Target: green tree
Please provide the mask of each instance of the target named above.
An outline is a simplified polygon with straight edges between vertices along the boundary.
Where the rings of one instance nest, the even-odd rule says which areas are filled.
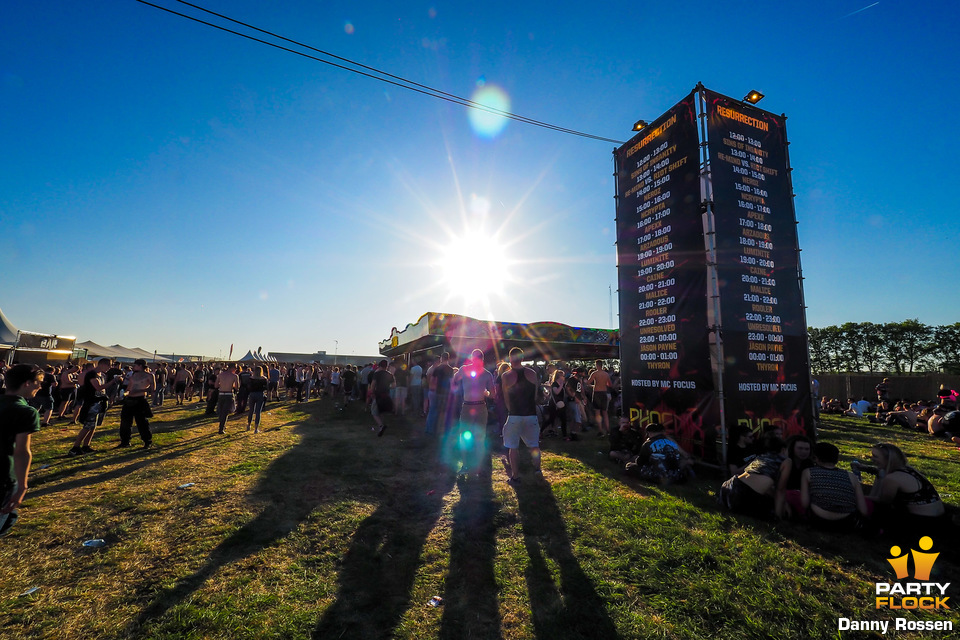
[[[924,360],[932,351],[934,330],[929,326],[921,323],[916,319],[895,323],[887,323],[883,325],[886,341],[886,355],[895,372],[899,374],[907,372],[914,372],[918,364],[922,364]]]
[[[861,329],[861,325],[857,323],[849,322],[839,326],[840,334],[840,346],[839,344],[840,356],[842,357],[845,371],[854,372],[861,371],[864,352],[864,339]]]
[[[859,330],[862,340],[862,361],[867,371],[873,373],[880,370],[883,362],[885,342],[885,334],[882,325],[869,322],[859,323]]]
[[[808,339],[810,355],[811,368],[814,373],[821,374],[829,371],[830,367],[829,353],[826,347],[823,337],[823,330],[815,327],[808,327]]]
[[[842,350],[843,346],[843,335],[841,329],[836,326],[832,325],[821,329],[823,342],[828,355],[829,370],[836,372],[844,371],[844,366]]]
[[[944,370],[955,370],[960,374],[960,322],[949,325],[941,325],[934,328],[934,356],[935,364],[940,368]]]

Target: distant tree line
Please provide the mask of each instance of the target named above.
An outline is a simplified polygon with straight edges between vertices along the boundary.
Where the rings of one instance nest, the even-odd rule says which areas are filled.
[[[811,364],[814,373],[889,372],[899,374],[926,372],[960,373],[960,322],[949,325],[930,326],[913,319],[900,322],[878,324],[869,322],[845,324],[820,328],[808,327]]]

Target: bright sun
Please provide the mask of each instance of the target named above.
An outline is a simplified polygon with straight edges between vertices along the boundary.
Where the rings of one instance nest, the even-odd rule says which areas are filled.
[[[504,244],[496,237],[477,232],[468,232],[462,236],[454,237],[441,251],[440,267],[442,274],[442,281],[451,297],[458,297],[469,303],[486,304],[492,295],[503,295],[506,285],[510,282],[509,263]]]

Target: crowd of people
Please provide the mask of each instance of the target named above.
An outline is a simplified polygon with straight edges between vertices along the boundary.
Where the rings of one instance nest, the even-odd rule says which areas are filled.
[[[900,427],[908,431],[921,433],[960,445],[960,393],[941,384],[936,399],[918,400],[904,399],[892,400],[890,390],[890,378],[885,378],[876,387],[876,400],[870,400],[865,397],[848,399],[846,404],[841,403],[837,398],[821,398],[820,409],[821,413],[866,419],[870,422]]]
[[[229,418],[246,416],[246,429],[258,434],[266,402],[302,403],[325,396],[342,408],[360,402],[370,414],[377,437],[387,433],[389,414],[423,420],[423,437],[439,444],[440,456],[464,477],[481,474],[489,438],[502,439],[502,463],[510,484],[520,483],[520,442],[530,449],[534,475],[540,475],[540,439],[553,436],[575,441],[594,428],[598,437],[609,439],[610,458],[621,465],[625,474],[661,484],[680,483],[694,477],[692,456],[656,422],[641,427],[623,416],[611,431],[609,419],[620,414],[620,374],[598,359],[591,368],[556,362],[524,367],[522,351],[515,349],[505,361],[489,362],[479,349],[457,363],[449,353],[406,360],[372,362],[363,366],[327,366],[304,363],[148,363],[142,359],[123,365],[105,358],[84,364],[0,366],[0,461],[6,468],[0,470],[0,537],[10,530],[26,491],[30,461],[30,435],[60,419],[80,428],[67,454],[71,457],[94,453],[94,436],[109,409],[119,405],[119,448],[130,447],[135,423],[144,449],[154,446],[150,418],[170,398],[175,406],[192,406],[217,419],[218,433],[225,434]],[[727,456],[729,478],[719,490],[719,502],[731,510],[761,517],[800,518],[821,529],[875,532],[911,526],[937,527],[944,518],[944,506],[931,482],[909,465],[902,451],[892,444],[880,443],[871,450],[872,465],[858,463],[851,471],[840,470],[837,447],[796,435],[785,442],[778,427],[757,435],[744,425],[729,433]],[[946,437],[956,415],[957,392],[942,389],[939,400],[927,418],[917,403],[889,403],[887,381],[880,385],[873,419]],[[863,471],[877,475],[872,486],[860,485]]]
[[[119,405],[119,448],[130,447],[135,423],[144,450],[154,446],[150,422],[154,411],[171,399],[175,407],[192,405],[217,419],[219,434],[225,434],[230,416],[247,416],[247,429],[259,434],[262,413],[267,402],[305,402],[322,397],[331,398],[344,408],[351,402],[362,402],[371,415],[378,437],[388,430],[384,418],[389,414],[425,418],[424,435],[443,443],[442,449],[463,476],[480,473],[489,434],[502,439],[506,453],[502,458],[510,483],[520,482],[518,450],[521,440],[531,451],[538,474],[540,434],[560,431],[569,441],[595,424],[599,437],[608,434],[609,409],[619,402],[618,374],[597,361],[593,370],[551,362],[543,367],[523,367],[521,350],[515,349],[507,360],[489,365],[478,349],[462,362],[454,362],[449,353],[413,360],[337,366],[304,363],[148,363],[142,359],[124,365],[105,358],[91,362],[41,366],[0,364],[0,392],[6,403],[0,406],[0,459],[9,469],[1,469],[0,536],[11,528],[25,493],[30,462],[30,435],[58,420],[80,428],[66,456],[73,457],[94,453],[95,434],[110,409]]]

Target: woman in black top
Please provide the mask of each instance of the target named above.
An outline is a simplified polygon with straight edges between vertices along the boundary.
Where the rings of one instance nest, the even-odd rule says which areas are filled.
[[[265,395],[269,381],[265,374],[262,364],[255,367],[255,374],[251,376],[247,384],[249,391],[247,398],[249,409],[247,430],[249,431],[255,416],[255,433],[259,433],[259,428],[261,419],[261,415],[265,402]]]
[[[799,435],[788,438],[786,446],[787,456],[781,465],[777,488],[776,505],[775,509],[777,517],[784,518],[796,514],[801,514],[805,511],[801,504],[800,497],[801,477],[804,470],[813,466],[812,452],[813,446],[811,439],[806,436]]]
[[[567,429],[567,417],[564,388],[564,372],[557,368],[552,374],[547,405],[547,415],[544,421],[545,428],[548,424],[552,427],[558,423],[563,437],[569,440]]]
[[[875,503],[874,517],[886,532],[909,534],[920,531],[927,535],[932,535],[951,524],[945,513],[945,507],[937,491],[929,480],[908,464],[904,452],[892,444],[880,443],[871,448],[871,457],[878,470],[878,477],[868,497]]]

